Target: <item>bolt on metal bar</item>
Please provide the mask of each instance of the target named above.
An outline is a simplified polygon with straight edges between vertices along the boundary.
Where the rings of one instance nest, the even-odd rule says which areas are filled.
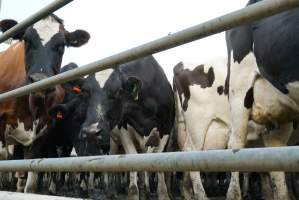
[[[51,86],[69,81],[83,76],[110,68],[115,65],[127,62],[141,57],[159,52],[206,37],[210,35],[224,31],[240,25],[272,15],[299,6],[299,0],[264,0],[244,8],[206,22],[161,38],[139,46],[88,64],[76,69],[71,70],[54,76],[29,85],[4,93],[0,95],[0,102],[29,94],[31,92],[39,91]]]
[[[56,196],[42,195],[34,194],[24,193],[12,192],[0,191],[0,199],[11,200],[26,200],[30,199],[35,200],[84,200],[82,199],[76,198],[64,197]]]
[[[100,172],[112,172],[135,171],[157,171],[161,172],[172,171],[214,171],[218,172],[229,171],[241,171],[245,172],[256,171],[260,172],[275,171],[280,171],[299,172],[299,147],[277,147],[275,148],[260,148],[229,150],[216,150],[189,152],[156,153],[142,154],[113,155],[81,157],[55,158],[24,160],[16,160],[0,161],[0,172],[15,171],[60,171],[79,172],[83,171]]]
[[[55,1],[46,6],[40,10],[36,13],[32,15],[23,21],[19,23],[7,31],[3,33],[0,37],[0,43],[4,42],[5,41],[16,34],[17,33],[38,21],[43,18],[54,12],[72,1],[74,0],[55,0]]]

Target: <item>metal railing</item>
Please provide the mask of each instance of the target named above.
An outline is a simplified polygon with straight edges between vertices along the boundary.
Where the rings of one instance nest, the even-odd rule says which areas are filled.
[[[139,46],[91,63],[86,65],[54,76],[31,84],[5,93],[0,95],[0,102],[18,97],[37,91],[42,90],[54,85],[63,83],[83,76],[110,68],[115,65],[127,62],[141,57],[159,52],[206,37],[232,28],[256,20],[299,6],[299,0],[264,0],[244,8],[195,26],[161,38]]]
[[[156,171],[160,172],[175,171],[212,171],[216,172],[231,171],[242,171],[246,172],[255,171],[263,172],[272,171],[299,171],[299,147],[278,147],[274,148],[260,148],[231,150],[217,150],[186,152],[156,153],[98,156],[79,157],[57,158],[18,160],[14,160],[0,161],[0,171],[4,172],[15,171],[31,171],[50,172],[54,171],[79,172],[85,171],[98,172],[113,172],[136,171]]]
[[[141,155],[119,155],[88,157],[28,160],[0,161],[0,171],[193,171],[191,170],[209,171],[299,171],[299,147],[285,147],[281,148],[246,149],[238,150],[223,150],[200,152],[185,152],[165,153]],[[77,69],[72,70],[0,95],[0,101],[3,101],[22,96],[34,91],[41,90],[53,85],[63,83],[91,73],[107,69],[118,64],[133,60],[140,57],[166,50],[217,33],[227,30],[234,27],[278,13],[299,6],[299,0],[265,0],[247,7],[173,34],[164,37],[128,50],[86,65]],[[72,0],[56,0],[56,1],[0,36],[0,42],[3,42],[17,32],[32,24],[38,20],[68,3]]]

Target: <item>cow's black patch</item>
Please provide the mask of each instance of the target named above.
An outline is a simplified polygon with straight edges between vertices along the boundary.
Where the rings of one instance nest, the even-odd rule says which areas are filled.
[[[247,109],[252,108],[253,103],[254,99],[253,94],[253,87],[251,87],[247,92],[244,99],[244,105]]]
[[[244,57],[250,52],[254,52],[259,70],[262,76],[268,80],[272,85],[285,94],[289,92],[286,86],[289,82],[299,81],[299,71],[298,67],[299,61],[299,9],[297,8],[268,17],[261,20],[238,27],[237,27],[226,32],[227,47],[229,55],[232,53],[234,62],[241,62]],[[248,5],[258,2],[258,0],[249,0]],[[254,49],[252,48],[254,43]]]
[[[188,105],[188,101],[190,98],[190,93],[189,86],[192,85],[200,85],[202,89],[203,88],[211,87],[213,84],[215,80],[215,76],[214,72],[213,67],[210,67],[207,73],[204,72],[204,65],[200,65],[194,68],[192,71],[188,69],[184,69],[183,63],[181,62],[174,67],[174,84],[177,90],[178,90],[180,101],[182,105],[183,110],[187,110]],[[183,102],[182,101],[182,95],[183,93],[185,98]]]
[[[218,87],[217,86],[217,91],[219,95],[222,95],[224,91],[224,87],[222,85]]]

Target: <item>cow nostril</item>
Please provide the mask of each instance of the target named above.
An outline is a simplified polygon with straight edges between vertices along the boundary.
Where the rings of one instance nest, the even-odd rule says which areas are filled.
[[[34,78],[30,76],[29,77],[29,81],[30,83],[34,83]]]
[[[32,73],[34,74],[30,74],[28,77],[30,82],[31,80],[31,83],[37,82],[44,79],[48,78],[48,76],[46,74],[42,73]]]
[[[102,130],[100,129],[98,129],[95,134],[96,134],[97,137],[101,136]]]

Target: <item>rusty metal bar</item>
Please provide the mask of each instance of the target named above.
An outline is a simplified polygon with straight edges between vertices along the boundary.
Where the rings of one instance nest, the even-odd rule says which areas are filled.
[[[26,86],[4,93],[0,95],[0,102],[22,96],[30,93],[31,92],[39,91],[51,86],[69,81],[83,76],[110,68],[115,65],[127,62],[141,57],[159,52],[206,37],[232,28],[255,20],[258,20],[265,17],[294,8],[299,6],[299,0],[264,0],[257,3],[225,15],[195,26],[161,38],[139,46],[91,63],[79,68],[68,71]]]
[[[59,158],[39,159],[27,160],[16,160],[0,161],[0,171],[4,172],[13,171],[63,171],[78,172],[83,171],[100,172],[145,171],[217,171],[247,171],[245,172],[254,171],[262,172],[273,171],[280,171],[299,172],[299,147],[277,147],[275,148],[258,148],[234,150],[215,150],[191,152],[151,153],[153,154],[135,154],[121,155],[99,156],[79,157]]]

